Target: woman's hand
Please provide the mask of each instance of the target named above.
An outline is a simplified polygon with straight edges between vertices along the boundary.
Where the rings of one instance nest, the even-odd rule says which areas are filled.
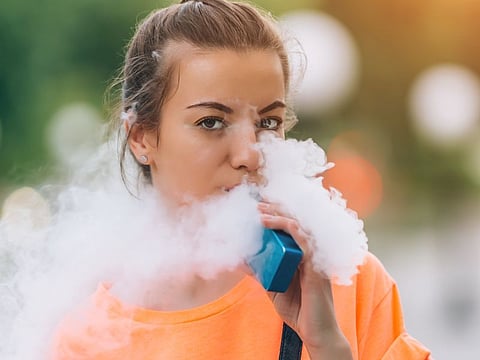
[[[312,252],[308,239],[309,235],[303,230],[296,220],[282,212],[278,205],[260,202],[258,208],[260,212],[263,225],[268,228],[282,230],[290,234],[302,250],[304,255],[297,271],[286,293],[269,293],[276,310],[283,320],[298,333],[309,353],[311,359],[353,359],[348,342],[342,333],[337,323],[335,315],[330,281],[322,274],[314,270],[312,260]]]

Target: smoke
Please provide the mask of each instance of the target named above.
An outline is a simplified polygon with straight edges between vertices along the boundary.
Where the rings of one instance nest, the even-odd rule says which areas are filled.
[[[64,335],[73,337],[83,329],[88,329],[88,336],[83,343],[96,345],[84,350],[84,359],[94,356],[93,350],[100,351],[125,345],[138,323],[117,317],[105,301],[103,294],[117,298],[128,304],[144,305],[150,285],[166,284],[163,296],[169,300],[168,284],[197,276],[211,280],[220,273],[237,268],[260,249],[262,228],[251,186],[243,184],[224,194],[174,210],[165,205],[158,193],[147,187],[140,189],[139,198],[129,195],[119,177],[114,152],[107,143],[85,167],[79,168],[76,177],[62,189],[45,188],[49,205],[34,191],[27,192],[40,206],[28,201],[14,206],[5,206],[0,228],[0,305],[1,309],[0,338],[0,359],[24,360],[47,358],[58,324],[75,324],[74,329],[63,326]],[[323,151],[311,141],[302,142],[267,138],[259,145],[265,162],[262,174],[268,181],[254,190],[263,198],[282,205],[312,236],[311,246],[315,251],[314,266],[337,282],[347,284],[366,253],[366,239],[361,221],[346,206],[337,191],[324,189],[318,176],[329,167]]]
[[[359,220],[356,213],[346,207],[346,201],[341,197],[341,193],[333,188],[327,190],[322,185],[322,173],[332,167],[333,163],[327,163],[324,151],[310,139],[306,141],[299,141],[291,139],[285,141],[274,137],[265,137],[259,145],[262,151],[265,163],[262,172],[267,181],[261,192],[262,196],[271,202],[280,204],[287,213],[294,217],[311,236],[309,240],[314,255],[313,259],[316,270],[322,272],[335,282],[344,285],[351,285],[351,278],[357,271],[357,266],[361,264],[367,251],[367,238],[363,230],[363,222]]]

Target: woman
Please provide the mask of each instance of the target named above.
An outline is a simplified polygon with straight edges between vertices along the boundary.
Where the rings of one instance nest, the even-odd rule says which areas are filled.
[[[124,150],[129,149],[137,161],[143,176],[172,208],[187,204],[191,199],[200,200],[229,191],[244,181],[259,183],[260,154],[255,145],[262,133],[270,133],[282,138],[295,120],[287,109],[290,72],[287,54],[273,20],[248,4],[214,0],[195,1],[189,0],[154,12],[139,26],[128,48],[123,75],[123,125],[127,133]],[[304,256],[292,283],[285,293],[267,294],[259,284],[241,269],[223,273],[214,279],[193,278],[175,290],[176,303],[168,303],[160,296],[150,297],[150,309],[135,309],[135,322],[149,325],[131,333],[131,341],[124,346],[91,352],[96,343],[84,343],[66,330],[60,333],[55,343],[54,358],[137,359],[201,359],[224,358],[232,359],[277,358],[281,351],[292,358],[313,359],[427,359],[429,352],[405,332],[396,285],[375,258],[369,254],[350,287],[336,287],[313,267],[306,234],[299,223],[272,204],[260,202],[261,221],[265,227],[287,231],[303,250]],[[122,317],[122,304],[104,289],[97,296],[103,304],[110,303],[118,317]]]

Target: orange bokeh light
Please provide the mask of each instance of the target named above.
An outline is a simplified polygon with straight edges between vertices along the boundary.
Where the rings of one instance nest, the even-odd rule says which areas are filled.
[[[324,173],[324,184],[326,188],[333,187],[340,191],[347,202],[347,207],[357,212],[360,218],[365,218],[375,211],[381,203],[383,192],[383,187],[382,178],[379,172],[371,162],[357,154],[345,152],[347,153],[336,153],[328,154],[328,161],[335,163],[335,166]]]

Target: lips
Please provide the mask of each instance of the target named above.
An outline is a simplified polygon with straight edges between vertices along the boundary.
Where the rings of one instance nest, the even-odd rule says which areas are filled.
[[[256,173],[251,173],[247,174],[244,174],[240,180],[236,179],[234,179],[238,181],[234,183],[232,183],[221,187],[222,191],[227,192],[229,192],[235,188],[243,184],[244,184],[250,187],[254,187],[261,186],[265,181],[265,180],[260,174]]]
[[[228,186],[227,186],[222,189],[226,192],[229,192],[235,188],[236,187],[240,185],[241,184],[234,184],[236,185]]]
[[[222,187],[222,191],[229,192],[239,185],[246,184],[254,187],[262,185],[264,183],[264,179],[260,176],[257,175],[253,176],[245,176],[242,180],[241,182],[236,183],[232,185],[224,186]]]

